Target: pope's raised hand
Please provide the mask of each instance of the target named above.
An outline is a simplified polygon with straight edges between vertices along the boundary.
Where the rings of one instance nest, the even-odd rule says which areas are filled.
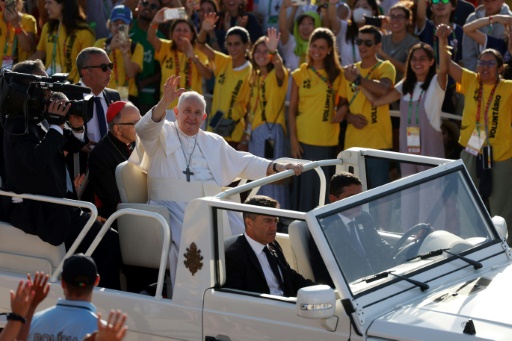
[[[169,104],[171,103],[179,97],[185,90],[184,88],[179,88],[180,81],[180,77],[175,75],[171,75],[167,80],[164,85],[163,90],[163,94],[162,99],[165,103]]]

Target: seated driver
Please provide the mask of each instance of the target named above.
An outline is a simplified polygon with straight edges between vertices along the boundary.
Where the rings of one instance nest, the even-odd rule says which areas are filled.
[[[381,238],[371,215],[361,210],[360,205],[346,210],[322,220],[321,225],[325,232],[326,237],[335,253],[340,264],[347,281],[350,282],[362,277],[374,274],[393,266],[393,248]],[[347,172],[341,172],[336,174],[331,178],[329,188],[329,199],[330,203],[347,198],[362,192],[362,185],[359,177]],[[311,239],[309,244],[312,268],[317,284],[327,284],[334,288],[333,282],[323,261],[315,242]]]
[[[244,212],[245,233],[236,240],[225,252],[226,264],[226,280],[225,287],[247,291],[290,297],[296,297],[298,289],[315,284],[311,281],[304,278],[290,267],[287,262],[280,246],[275,239],[277,230],[278,217]],[[266,196],[258,195],[244,202],[247,204],[275,208],[279,207],[278,201]]]

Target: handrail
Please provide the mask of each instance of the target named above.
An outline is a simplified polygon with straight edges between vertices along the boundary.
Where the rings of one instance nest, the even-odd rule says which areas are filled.
[[[319,206],[323,206],[325,202],[326,181],[324,171],[318,167],[325,166],[334,166],[343,164],[343,159],[334,159],[315,161],[302,160],[289,158],[282,158],[277,161],[285,161],[298,163],[302,163],[304,166],[303,173],[310,170],[315,169],[320,178],[321,185],[320,186],[320,191]],[[288,170],[257,180],[256,180],[242,186],[238,186],[220,193],[214,197],[221,199],[226,199],[233,195],[239,194],[252,189],[293,176],[295,174],[293,170]]]
[[[124,208],[115,212],[107,219],[102,228],[89,247],[85,254],[90,256],[97,246],[110,227],[114,220],[124,215],[132,215],[156,219],[162,227],[163,237],[163,243],[158,276],[156,292],[155,293],[155,299],[160,300],[162,299],[162,294],[165,274],[170,245],[170,229],[165,219],[159,213],[130,208]]]
[[[89,231],[98,214],[96,206],[92,203],[63,198],[59,198],[41,195],[25,194],[17,194],[13,192],[8,192],[0,190],[0,195],[24,199],[44,202],[82,208],[90,210],[90,216],[85,225],[67,252],[65,256],[61,261],[49,281],[53,283],[56,282],[57,278],[61,271],[63,266],[64,260],[74,254],[80,244]],[[90,252],[94,251],[94,249]]]

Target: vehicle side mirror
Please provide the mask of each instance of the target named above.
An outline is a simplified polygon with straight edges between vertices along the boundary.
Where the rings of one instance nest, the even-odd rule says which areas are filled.
[[[506,241],[508,237],[508,233],[507,224],[504,218],[500,216],[493,216],[492,219],[493,224],[497,231],[500,237],[505,238]]]
[[[334,315],[335,311],[336,298],[334,290],[330,287],[326,285],[316,285],[302,288],[298,291],[297,298],[297,315],[301,317],[312,319],[323,319],[332,317]]]

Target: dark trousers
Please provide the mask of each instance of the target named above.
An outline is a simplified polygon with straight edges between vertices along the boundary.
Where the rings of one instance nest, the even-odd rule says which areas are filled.
[[[120,278],[119,276],[121,259],[120,254],[120,250],[118,234],[114,229],[110,228],[100,242],[92,254],[92,257],[96,264],[100,278],[99,286],[114,289],[120,289]],[[89,218],[89,214],[84,212],[77,208],[72,208],[71,221],[69,228],[69,234],[65,241],[66,250],[68,250],[80,233]],[[101,229],[103,225],[97,221],[95,221],[75,253],[85,253],[94,239]]]

